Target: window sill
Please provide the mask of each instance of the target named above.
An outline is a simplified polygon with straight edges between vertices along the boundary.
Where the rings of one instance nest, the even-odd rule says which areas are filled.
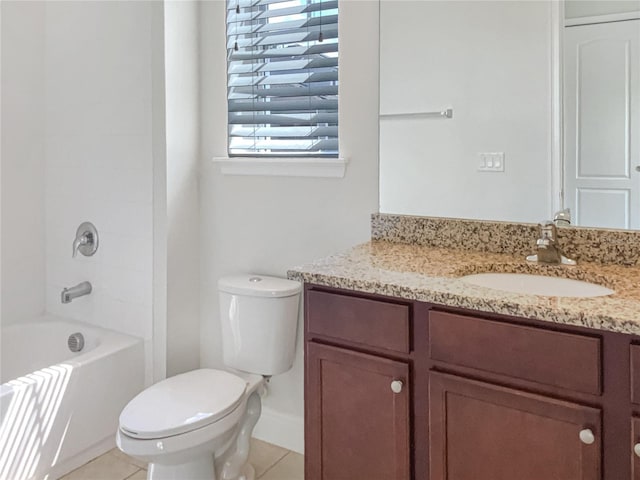
[[[245,157],[214,157],[212,161],[220,165],[221,173],[225,175],[281,176],[298,177],[343,178],[346,170],[347,158],[304,158],[300,157],[290,158],[283,157],[267,158]]]

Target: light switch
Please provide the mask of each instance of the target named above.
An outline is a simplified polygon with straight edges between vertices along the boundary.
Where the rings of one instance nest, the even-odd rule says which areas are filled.
[[[504,172],[504,152],[483,152],[478,154],[479,159],[477,171],[486,172]]]

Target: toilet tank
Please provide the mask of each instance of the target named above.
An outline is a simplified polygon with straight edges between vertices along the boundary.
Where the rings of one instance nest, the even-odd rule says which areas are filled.
[[[247,274],[220,278],[218,282],[224,363],[230,367],[247,372],[264,375],[273,375],[285,372],[291,368],[294,359],[299,305],[302,287],[300,282],[268,276]]]

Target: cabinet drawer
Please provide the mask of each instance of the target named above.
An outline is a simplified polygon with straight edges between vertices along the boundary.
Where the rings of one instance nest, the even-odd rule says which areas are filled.
[[[636,404],[640,404],[640,345],[630,345],[630,360],[631,382],[631,401]]]
[[[408,305],[348,296],[313,290],[308,290],[306,294],[306,312],[307,332],[310,333],[366,345],[371,347],[406,353],[410,352],[409,331],[409,321],[410,311]]]
[[[429,331],[430,355],[433,360],[470,368],[579,392],[597,395],[601,394],[601,342],[599,338],[552,331],[541,328],[525,326],[442,312],[432,311],[429,315]]]

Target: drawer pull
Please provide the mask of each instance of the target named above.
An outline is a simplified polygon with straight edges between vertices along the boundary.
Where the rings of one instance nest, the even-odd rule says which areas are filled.
[[[400,394],[403,388],[403,382],[400,380],[393,380],[391,383],[391,390],[394,392],[392,393]]]
[[[593,444],[595,441],[595,437],[593,433],[590,429],[584,429],[579,432],[579,437],[582,443],[589,445]]]
[[[639,457],[640,457],[640,443],[636,443],[634,446],[633,451],[634,449],[634,454]]]

